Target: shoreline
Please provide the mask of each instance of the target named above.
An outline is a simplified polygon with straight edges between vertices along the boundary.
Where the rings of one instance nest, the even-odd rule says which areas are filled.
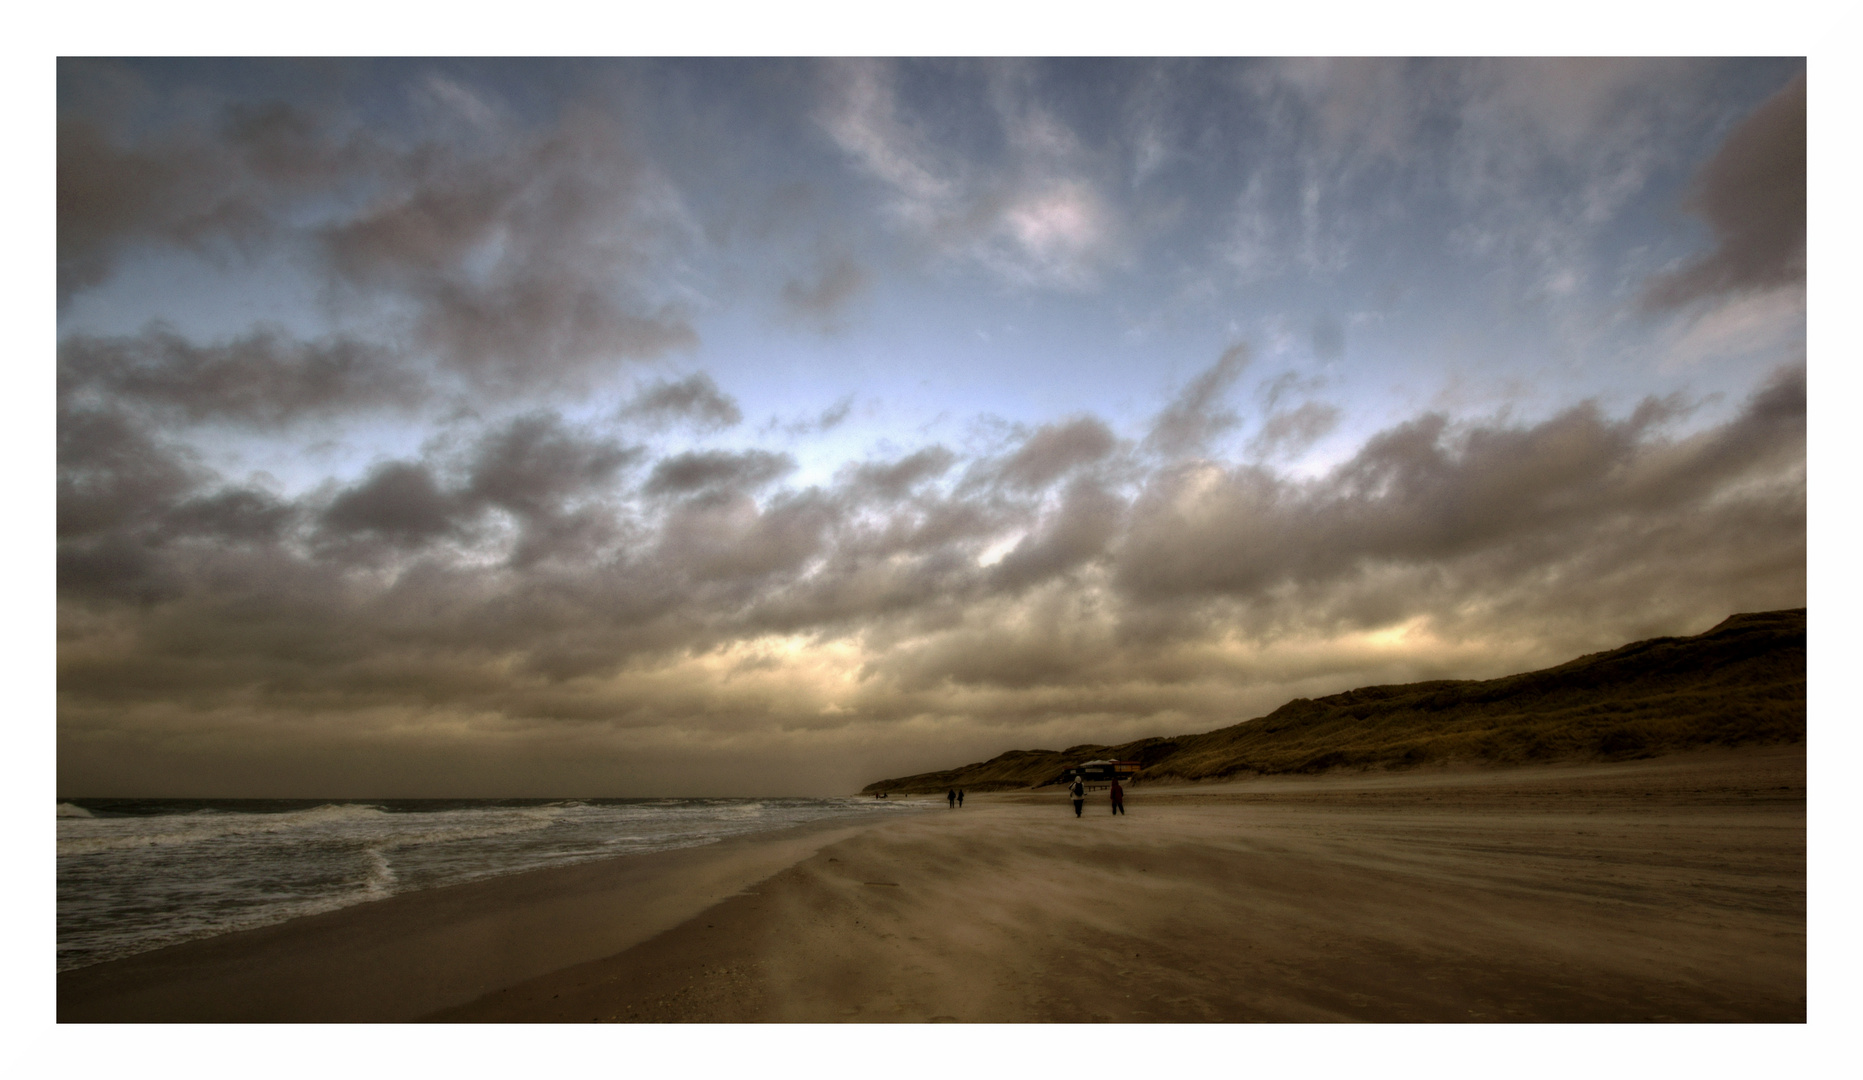
[[[623,951],[660,933],[846,835],[879,823],[840,821],[810,823],[706,844],[533,870],[410,892],[255,928],[195,940],[57,973],[58,1022],[392,1022],[412,1020],[522,980]]]
[[[823,822],[695,847],[554,868],[423,891],[71,970],[58,976],[58,1021],[858,1022],[1675,1020],[1796,1022],[1805,1018],[1805,754],[1803,745],[1689,753],[1636,761],[1261,778],[1132,788],[1127,818],[1110,816],[1102,793],[1078,821],[1062,796],[1043,790],[970,794],[965,808],[860,822]]]

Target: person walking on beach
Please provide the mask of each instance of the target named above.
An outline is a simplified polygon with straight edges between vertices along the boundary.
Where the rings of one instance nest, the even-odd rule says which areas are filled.
[[[1112,813],[1116,815],[1124,815],[1125,811],[1123,803],[1124,793],[1122,788],[1116,778],[1111,782],[1110,795]]]
[[[1074,811],[1077,818],[1081,817],[1085,798],[1085,784],[1077,775],[1070,789],[1070,793],[1073,803]]]
[[[955,809],[957,802],[957,796],[954,788],[947,791],[947,799],[951,809]]]
[[[963,789],[958,789],[956,794],[957,802],[957,807],[962,808],[965,794]]]

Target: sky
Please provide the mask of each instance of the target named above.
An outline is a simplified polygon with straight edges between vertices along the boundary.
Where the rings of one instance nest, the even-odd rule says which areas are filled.
[[[1806,604],[1806,89],[1802,59],[1212,60],[59,61],[57,68],[57,782],[60,795],[379,797],[830,794],[1001,753],[1204,731],[1363,684],[1508,675],[1654,635],[1700,633],[1732,614]]]

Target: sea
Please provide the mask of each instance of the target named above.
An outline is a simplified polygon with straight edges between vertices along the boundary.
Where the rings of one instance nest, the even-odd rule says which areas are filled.
[[[57,965],[63,971],[184,942],[347,907],[410,891],[623,855],[691,847],[812,822],[907,813],[943,805],[928,799],[818,798],[645,798],[639,799],[305,800],[76,799],[57,804]]]

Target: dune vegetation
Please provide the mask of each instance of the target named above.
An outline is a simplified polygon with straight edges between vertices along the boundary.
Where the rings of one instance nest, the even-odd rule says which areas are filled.
[[[1322,698],[1293,700],[1267,715],[1201,734],[1145,739],[1118,745],[1083,744],[1062,750],[1012,750],[986,762],[870,783],[861,793],[1007,790],[1052,784],[1081,761],[1106,758],[1141,761],[1140,781],[1196,781],[1256,774],[1314,773],[1334,769],[1394,769],[1437,763],[1505,765],[1576,759],[1617,760],[1702,748],[1802,742],[1806,731],[1806,609],[1735,615],[1698,636],[1656,638],[1581,657],[1553,668],[1489,680],[1445,680],[1361,688]]]

